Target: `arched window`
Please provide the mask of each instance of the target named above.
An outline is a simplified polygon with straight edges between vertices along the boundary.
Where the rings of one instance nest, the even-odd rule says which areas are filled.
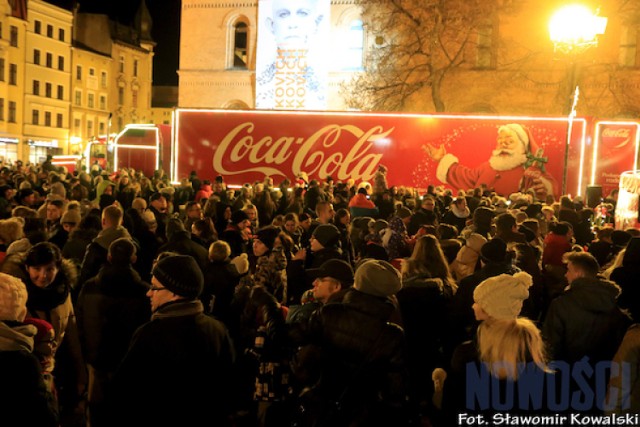
[[[234,41],[233,45],[234,47],[233,64],[233,68],[247,69],[247,43],[248,27],[246,23],[242,22],[237,22],[234,26]]]
[[[341,50],[342,56],[339,62],[341,70],[361,70],[363,66],[364,40],[364,30],[362,20],[357,19],[350,22],[346,30],[345,37],[341,42],[342,49]]]

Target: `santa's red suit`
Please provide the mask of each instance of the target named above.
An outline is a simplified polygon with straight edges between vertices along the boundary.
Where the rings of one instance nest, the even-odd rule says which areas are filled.
[[[522,165],[512,169],[503,171],[498,171],[492,168],[488,161],[474,168],[470,168],[463,166],[458,163],[458,158],[450,154],[446,154],[440,161],[437,168],[436,175],[439,180],[447,184],[457,190],[461,189],[465,190],[478,187],[482,184],[486,184],[488,189],[492,189],[500,195],[507,196],[521,190],[521,181],[524,175],[525,169]],[[546,187],[548,194],[557,194],[557,184],[554,178],[546,172],[541,172],[539,177]]]

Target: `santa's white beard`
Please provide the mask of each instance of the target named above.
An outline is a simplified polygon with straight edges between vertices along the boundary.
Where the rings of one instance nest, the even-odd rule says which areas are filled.
[[[519,150],[518,151],[505,149],[495,149],[492,153],[489,163],[492,168],[497,171],[505,171],[510,170],[522,165],[527,159],[527,155]]]

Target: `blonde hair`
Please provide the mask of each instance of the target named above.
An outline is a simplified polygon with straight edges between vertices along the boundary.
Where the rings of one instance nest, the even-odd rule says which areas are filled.
[[[24,228],[24,219],[20,217],[15,217],[3,220],[0,220],[0,241],[8,246],[11,243],[24,237],[23,226]]]
[[[457,289],[457,285],[452,275],[446,258],[442,250],[440,243],[436,237],[432,235],[424,235],[418,239],[415,246],[411,257],[403,262],[401,271],[404,278],[419,274],[428,274],[432,278],[438,278],[442,280],[445,285],[449,285],[455,293]]]
[[[228,258],[231,254],[231,250],[229,244],[224,241],[218,240],[210,245],[209,250],[209,259],[212,261],[223,261]]]
[[[486,365],[490,373],[498,378],[503,379],[507,378],[517,380],[519,371],[518,366],[531,362],[535,363],[539,368],[546,372],[551,372],[547,366],[547,359],[544,343],[540,331],[530,319],[520,317],[514,320],[510,319],[501,320],[490,318],[481,323],[477,331],[478,350],[480,361]]]

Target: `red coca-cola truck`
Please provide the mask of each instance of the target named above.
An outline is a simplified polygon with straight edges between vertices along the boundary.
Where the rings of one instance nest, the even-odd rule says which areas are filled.
[[[132,140],[116,140],[116,147],[120,146],[117,167],[130,166],[145,170],[140,163],[163,167],[175,182],[195,171],[201,179],[211,179],[221,174],[228,185],[236,186],[270,177],[277,183],[286,177],[293,180],[303,172],[311,179],[324,179],[329,175],[335,180],[373,181],[380,165],[385,165],[388,185],[400,185],[423,188],[430,184],[465,190],[489,181],[504,194],[518,191],[539,179],[558,196],[566,176],[566,194],[583,195],[588,185],[602,185],[617,188],[620,172],[637,168],[639,124],[631,121],[609,121],[578,117],[569,125],[568,117],[544,117],[446,114],[403,114],[383,113],[213,110],[177,108],[174,113],[173,128],[144,125],[136,129],[146,135],[143,148],[132,148]],[[518,130],[521,140],[526,146],[526,155],[513,171],[490,161],[497,147],[498,131],[503,125]],[[143,162],[130,153],[124,161],[126,149],[149,150]],[[430,147],[441,150],[446,156],[436,162]]]

